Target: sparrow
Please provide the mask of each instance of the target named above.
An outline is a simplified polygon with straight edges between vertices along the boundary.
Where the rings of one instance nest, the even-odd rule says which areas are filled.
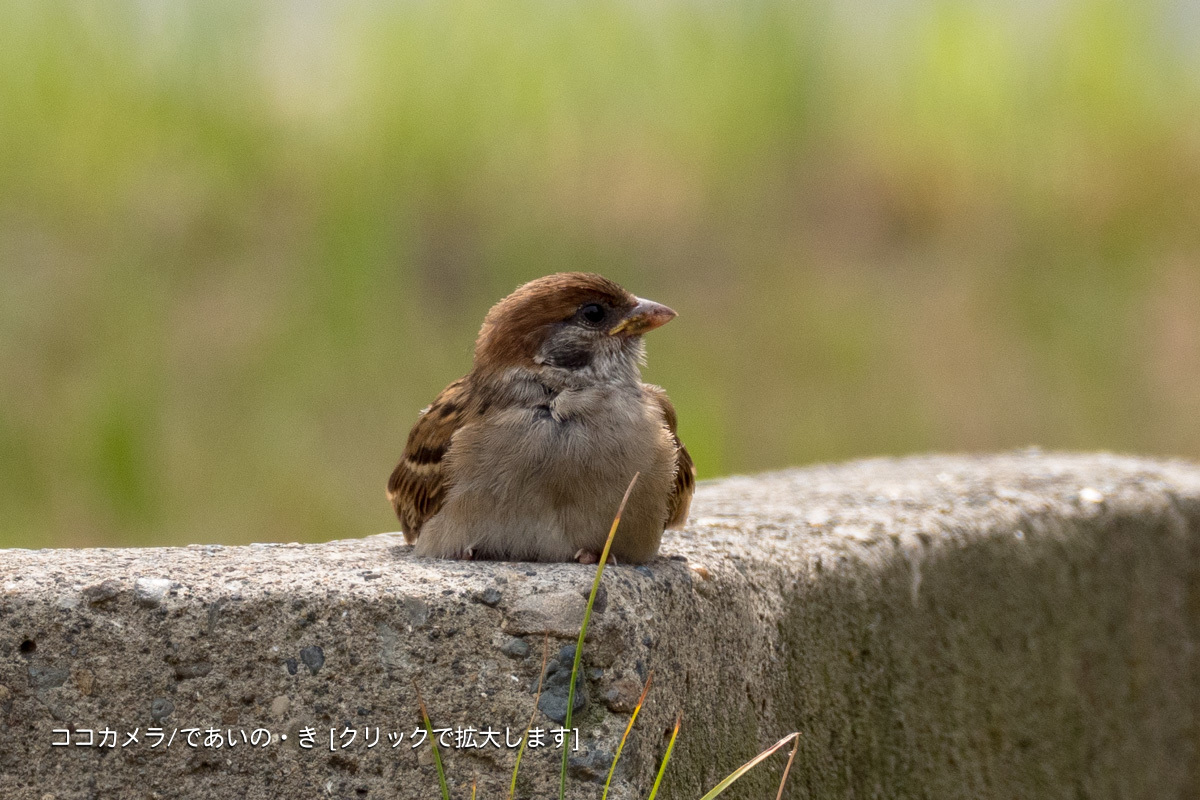
[[[644,334],[670,321],[677,313],[664,305],[636,297],[611,280],[591,273],[558,273],[526,283],[489,309],[477,338],[471,371],[445,388],[412,426],[401,459],[389,479],[387,493],[407,540],[418,556],[596,563],[622,498],[632,479],[638,474],[610,551],[617,563],[642,563],[656,556],[664,529],[684,526],[695,485],[694,464],[677,434],[677,415],[663,388],[641,382],[640,367],[645,361]]]

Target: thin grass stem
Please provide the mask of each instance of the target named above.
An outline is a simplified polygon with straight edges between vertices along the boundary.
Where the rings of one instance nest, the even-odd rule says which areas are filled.
[[[515,800],[515,792],[519,768],[527,744],[529,732],[532,728],[536,717],[538,704],[541,694],[548,661],[549,635],[544,636],[543,657],[542,665],[535,696],[534,707],[531,717],[523,736],[514,767],[510,788],[509,800]]]
[[[598,563],[591,590],[586,606],[583,620],[577,642],[569,684],[568,698],[564,726],[569,740],[571,729],[575,688],[585,636],[603,572],[624,510],[640,474],[638,471],[633,476],[624,494],[612,523]],[[565,800],[565,789],[570,748],[564,746],[560,774],[559,800]]]
[[[797,735],[794,740],[780,783],[776,798],[776,800],[781,800],[784,787],[799,745],[799,735]]]
[[[680,730],[682,715],[680,714],[677,718],[667,749],[665,753],[650,794],[647,800],[654,800],[659,788],[672,754],[676,739]]]
[[[606,800],[619,758],[649,691],[653,677],[653,671],[651,670],[643,690],[632,713],[631,717],[617,747],[610,769],[607,775],[601,800]]]
[[[702,797],[701,800],[711,800],[719,796],[728,787],[758,764],[777,751],[786,744],[800,736],[799,731],[790,734],[754,757],[733,772]]]
[[[419,688],[414,679],[413,684],[416,691],[424,725],[431,745],[443,800],[450,800],[450,795],[439,750],[433,732],[432,726],[428,712],[420,693]]]

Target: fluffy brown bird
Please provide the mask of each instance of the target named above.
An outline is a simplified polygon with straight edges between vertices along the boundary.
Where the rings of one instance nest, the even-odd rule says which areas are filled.
[[[666,306],[634,296],[614,282],[595,274],[562,272],[524,284],[489,310],[477,339],[472,371],[443,390],[412,427],[402,458],[390,478],[387,491],[406,538],[418,555],[452,558],[596,562],[622,497],[634,474],[640,472],[610,552],[620,562],[644,563],[657,553],[664,528],[684,525],[694,488],[695,472],[690,456],[676,434],[676,412],[661,387],[641,383],[639,367],[644,361],[643,334],[668,322],[677,314]]]

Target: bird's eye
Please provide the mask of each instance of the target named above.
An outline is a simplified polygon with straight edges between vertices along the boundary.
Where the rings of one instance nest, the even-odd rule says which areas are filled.
[[[599,325],[605,319],[605,310],[600,304],[589,304],[582,306],[579,310],[579,314],[582,319],[588,323],[594,325]]]

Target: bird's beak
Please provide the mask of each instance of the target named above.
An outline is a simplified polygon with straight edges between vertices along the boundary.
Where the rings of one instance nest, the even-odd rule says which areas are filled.
[[[609,335],[635,336],[643,334],[665,324],[677,315],[675,311],[664,305],[637,297],[637,303],[618,324],[608,331]]]

